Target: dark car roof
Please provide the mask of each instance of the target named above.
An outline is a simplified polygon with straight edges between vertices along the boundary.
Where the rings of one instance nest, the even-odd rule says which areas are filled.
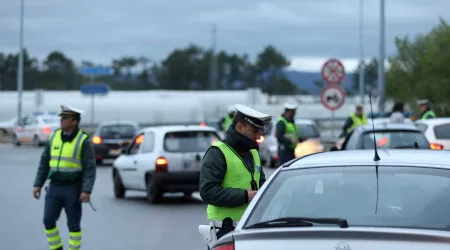
[[[378,149],[380,160],[377,162],[374,161],[374,149],[366,149],[362,150],[351,150],[335,151],[312,154],[292,161],[290,165],[283,166],[286,169],[292,169],[308,167],[341,166],[374,166],[375,164],[382,165],[396,165],[430,167],[450,168],[450,163],[448,160],[450,157],[450,151],[444,150],[418,149]]]

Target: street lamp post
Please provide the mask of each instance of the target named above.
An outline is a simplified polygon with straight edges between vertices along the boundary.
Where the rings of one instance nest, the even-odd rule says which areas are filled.
[[[18,113],[17,117],[18,121],[20,121],[22,117],[22,108],[23,76],[23,29],[24,9],[24,0],[21,0],[20,5],[20,41],[18,66],[17,77],[18,100]]]
[[[385,109],[385,73],[384,69],[385,53],[385,2],[384,0],[380,0],[380,28],[379,55],[378,76],[379,86],[378,84],[379,96],[379,111],[384,113]]]
[[[365,0],[359,0],[359,8],[360,6],[359,13],[359,33],[360,53],[360,57],[359,78],[359,82],[360,102],[362,104],[364,104],[365,87],[364,76],[365,72],[364,53],[364,37],[363,33],[364,29],[363,23],[364,24],[363,20],[364,18],[364,8],[363,1]]]

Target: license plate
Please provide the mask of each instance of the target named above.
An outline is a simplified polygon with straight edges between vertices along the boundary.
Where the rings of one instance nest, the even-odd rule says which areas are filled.
[[[110,150],[109,154],[112,155],[117,156],[115,155],[119,155],[120,151],[119,149],[113,149],[115,150]]]

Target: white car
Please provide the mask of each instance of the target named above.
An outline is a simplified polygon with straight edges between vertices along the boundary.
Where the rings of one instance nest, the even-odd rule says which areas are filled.
[[[159,126],[149,127],[142,130],[135,136],[131,143],[113,163],[112,173],[114,188],[114,193],[116,198],[124,198],[126,190],[138,190],[147,192],[148,200],[152,203],[156,202],[166,192],[174,193],[183,192],[187,197],[199,190],[199,177],[202,159],[209,147],[216,141],[221,140],[216,130],[212,127],[193,125],[175,125],[173,126]]]
[[[5,121],[0,122],[0,136],[5,135],[7,135],[12,134],[13,130],[14,127],[17,122],[17,118],[12,118],[12,119]]]
[[[418,128],[423,132],[430,143],[431,149],[439,149],[450,150],[450,118],[433,118],[435,119],[417,120],[415,123]]]
[[[31,144],[37,146],[41,146],[45,144],[48,139],[49,135],[54,131],[60,128],[60,117],[56,115],[48,115],[50,114],[38,115],[31,114],[23,117],[20,122],[14,126],[13,131],[13,136],[12,141],[14,145],[19,146],[23,144]]]

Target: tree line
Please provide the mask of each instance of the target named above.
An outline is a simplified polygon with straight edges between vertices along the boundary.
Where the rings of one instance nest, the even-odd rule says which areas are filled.
[[[220,51],[213,54],[211,50],[202,48],[194,43],[182,48],[178,48],[174,50],[165,58],[158,63],[147,57],[134,57],[128,56],[112,60],[111,65],[114,70],[113,76],[99,77],[97,81],[106,83],[116,90],[130,90],[161,89],[174,90],[245,89],[249,87],[259,87],[264,92],[270,94],[297,94],[306,92],[288,80],[282,72],[290,65],[290,61],[278,50],[273,46],[269,45],[262,49],[255,61],[251,61],[248,55],[241,55]],[[450,72],[447,68],[450,63],[450,26],[441,18],[437,25],[428,33],[418,35],[412,38],[408,37],[395,37],[395,43],[397,52],[388,58],[390,67],[386,71],[386,94],[388,98],[404,102],[412,107],[416,107],[415,103],[417,99],[428,99],[432,102],[434,110],[441,116],[450,115],[450,108],[448,96],[450,92]],[[40,88],[51,90],[78,90],[82,84],[90,81],[81,75],[78,68],[84,66],[102,66],[89,61],[83,61],[78,67],[74,62],[60,51],[53,51],[41,62],[24,50],[24,89],[29,90]],[[16,90],[18,54],[0,53],[0,90]],[[366,94],[377,95],[378,73],[378,61],[375,57],[368,64],[364,65]],[[358,94],[359,64],[353,75],[353,91]],[[325,84],[318,78],[315,84],[321,87]],[[134,75],[133,70],[137,67],[141,68],[140,72]]]

